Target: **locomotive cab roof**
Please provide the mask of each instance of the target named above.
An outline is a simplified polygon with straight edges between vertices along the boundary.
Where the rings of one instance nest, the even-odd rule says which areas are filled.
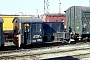
[[[0,18],[0,23],[3,23],[4,22],[2,18]]]
[[[13,23],[15,21],[22,23],[43,23],[43,21],[39,18],[31,18],[19,17],[20,18],[16,17],[15,17],[12,22]]]

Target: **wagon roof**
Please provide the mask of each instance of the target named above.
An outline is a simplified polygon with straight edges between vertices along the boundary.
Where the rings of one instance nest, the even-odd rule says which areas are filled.
[[[0,18],[0,23],[4,22],[2,18]]]
[[[84,6],[79,6],[82,10],[83,11],[90,12],[90,7]]]
[[[79,8],[83,11],[86,12],[90,12],[90,7],[88,6],[74,6]],[[73,6],[72,6],[67,9],[68,10],[70,8],[75,7]]]
[[[19,17],[20,18],[16,17],[13,19],[13,23],[15,19],[16,20],[22,23],[27,23],[40,22],[44,22],[39,18],[31,18]]]

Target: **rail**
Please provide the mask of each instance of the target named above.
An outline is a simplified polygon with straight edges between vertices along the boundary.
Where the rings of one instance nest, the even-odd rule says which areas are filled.
[[[89,55],[90,53],[90,49],[89,45],[85,44],[82,45],[78,44],[73,46],[67,45],[60,47],[61,46],[53,47],[48,47],[44,48],[46,47],[42,48],[30,49],[24,49],[18,50],[8,51],[0,52],[0,58],[3,59],[14,59],[21,58],[19,59],[26,58],[32,58],[33,57],[39,59],[46,59],[54,57],[58,57],[71,56],[75,56],[73,57],[81,55],[86,55],[84,54]],[[77,47],[74,47],[75,46]]]

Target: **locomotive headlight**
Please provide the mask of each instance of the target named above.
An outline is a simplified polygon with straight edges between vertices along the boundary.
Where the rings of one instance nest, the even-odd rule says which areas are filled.
[[[42,43],[42,39],[37,39],[37,41],[41,41]]]
[[[39,35],[34,35],[33,38],[41,38],[41,36]]]

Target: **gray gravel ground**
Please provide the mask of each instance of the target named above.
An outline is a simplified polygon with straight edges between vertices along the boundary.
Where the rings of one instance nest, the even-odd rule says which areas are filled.
[[[8,54],[9,53],[5,54],[1,54],[1,53],[0,51],[0,56],[7,56],[7,54],[10,55],[21,55],[25,54],[23,55],[28,54],[32,54],[30,55],[34,54],[38,54],[47,53],[54,52],[58,51],[56,52],[60,51],[58,52],[62,51],[60,52],[70,50],[81,49],[85,48],[84,49],[86,48],[90,48],[90,43],[84,43],[86,44],[81,45],[83,44],[70,45],[59,46],[53,47],[49,47],[37,49],[26,49],[24,52],[24,49],[20,49],[23,51],[17,52],[12,52]]]
[[[79,60],[90,60],[90,57],[86,57],[88,58],[83,58]]]
[[[61,53],[43,54],[43,55],[38,55],[38,56],[30,56],[30,57],[25,57],[25,58],[12,58],[11,60],[39,60],[39,59],[50,59],[50,60],[90,60],[90,58],[87,58],[90,57],[89,55],[90,55],[90,54],[89,54],[88,56],[85,56],[81,58],[73,57],[72,55],[78,55],[78,54],[86,54],[86,53],[90,53],[90,49],[86,50],[73,51],[73,52],[71,51],[70,52],[65,52],[63,53],[62,51],[72,50],[71,49],[81,49],[81,48],[90,48],[90,43],[85,43],[85,44],[79,43],[79,44],[78,43],[76,45],[64,45],[64,46],[56,46],[56,47],[49,48],[48,46],[47,48],[43,48],[43,49],[35,49],[35,50],[27,49],[27,51],[23,51],[19,53],[17,52],[17,53],[12,53],[12,54],[2,54],[2,55],[0,55],[0,56],[8,56],[8,55],[13,55],[14,54],[15,55],[16,54],[16,55],[30,54],[31,55],[31,54],[50,53],[51,52],[59,51]],[[69,56],[69,57],[65,57],[65,56]],[[10,56],[8,58],[10,58]],[[23,50],[23,49],[22,49]],[[61,51],[61,52],[60,51]],[[9,60],[10,60],[10,59]]]

